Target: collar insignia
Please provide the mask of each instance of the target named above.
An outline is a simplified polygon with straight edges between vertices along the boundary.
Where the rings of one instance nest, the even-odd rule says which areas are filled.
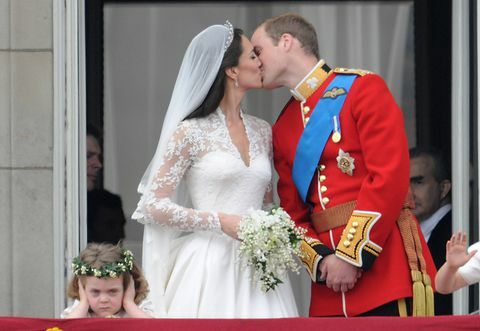
[[[306,82],[306,83],[311,89],[315,89],[318,85],[319,80],[315,77],[313,77],[309,79]]]
[[[304,101],[313,94],[333,71],[326,64],[324,60],[320,60],[310,73],[306,75],[298,85],[294,89],[290,90],[291,93],[297,101]]]

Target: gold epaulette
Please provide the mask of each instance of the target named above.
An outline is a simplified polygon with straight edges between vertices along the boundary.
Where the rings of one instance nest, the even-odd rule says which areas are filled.
[[[368,74],[373,74],[373,72],[366,70],[362,69],[346,68],[336,68],[333,70],[335,73],[342,74],[355,74],[360,76],[364,76]]]

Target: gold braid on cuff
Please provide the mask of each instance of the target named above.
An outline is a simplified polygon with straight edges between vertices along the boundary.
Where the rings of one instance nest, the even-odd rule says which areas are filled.
[[[372,242],[369,237],[372,228],[381,216],[381,214],[377,212],[354,210],[343,232],[339,243],[336,248],[335,252],[336,256],[355,266],[359,267],[365,270],[371,265],[376,257],[381,253],[382,249],[380,246]]]

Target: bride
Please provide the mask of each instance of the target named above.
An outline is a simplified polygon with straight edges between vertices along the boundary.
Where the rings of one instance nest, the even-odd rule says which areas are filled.
[[[244,113],[241,109],[241,101],[246,91],[253,88],[261,88],[261,63],[255,54],[252,45],[240,29],[236,29],[227,20],[227,24],[210,26],[195,37],[188,47],[181,66],[164,122],[156,152],[139,186],[141,198],[132,217],[145,225],[143,244],[143,268],[150,286],[150,294],[158,317],[199,318],[265,318],[298,316],[292,289],[288,279],[274,290],[264,293],[259,285],[252,281],[252,270],[242,268],[238,255],[237,228],[242,216],[249,208],[260,209],[272,203],[271,128],[265,121]]]

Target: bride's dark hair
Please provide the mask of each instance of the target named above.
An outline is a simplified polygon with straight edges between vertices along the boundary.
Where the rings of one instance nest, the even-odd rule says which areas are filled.
[[[204,117],[215,111],[218,107],[222,98],[224,97],[226,75],[225,70],[238,65],[240,56],[243,51],[241,37],[244,33],[242,29],[236,28],[234,30],[234,36],[231,44],[226,51],[217,75],[204,100],[199,107],[196,108],[193,112],[188,115],[185,119]],[[196,93],[193,90],[192,93]]]

